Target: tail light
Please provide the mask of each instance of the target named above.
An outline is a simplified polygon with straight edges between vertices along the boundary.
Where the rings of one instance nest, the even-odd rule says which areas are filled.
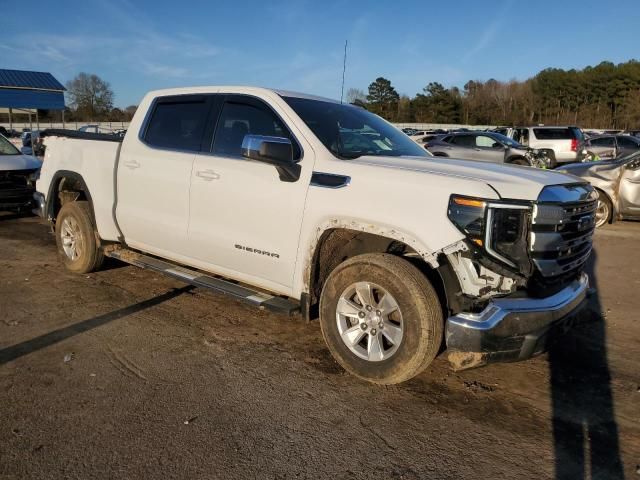
[[[578,142],[576,138],[573,138],[571,141],[571,151],[577,151],[578,147]]]

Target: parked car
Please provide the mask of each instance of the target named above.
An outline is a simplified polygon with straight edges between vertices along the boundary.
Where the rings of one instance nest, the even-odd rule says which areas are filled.
[[[559,171],[570,174],[590,182],[598,194],[598,202],[596,214],[596,226],[600,227],[617,219],[640,219],[640,151],[614,160],[564,165]]]
[[[499,163],[507,163],[531,166],[530,154],[527,148],[511,139],[498,133],[490,132],[464,132],[462,133],[454,133],[442,136],[438,139],[429,141],[426,148],[435,156]]]
[[[33,197],[36,182],[41,164],[37,159],[31,156],[24,155],[7,139],[0,134],[0,211],[27,211],[32,209]]]
[[[577,127],[573,126],[560,127],[554,126],[534,126],[532,127],[514,127],[516,128],[505,127],[499,128],[493,131],[500,133],[513,139],[517,142],[525,146],[535,149],[545,151],[550,160],[550,167],[554,169],[557,165],[582,161],[586,154],[583,132]]]
[[[604,159],[613,159],[631,154],[640,150],[640,138],[633,137],[629,135],[600,135],[602,136],[593,137],[586,140],[585,145],[587,153],[585,160],[593,160],[597,158]]]
[[[81,127],[78,128],[78,131],[83,132],[90,133],[94,133],[113,134],[114,132],[112,129],[106,128],[96,124],[92,124],[94,125],[85,125]]]
[[[38,130],[28,131],[22,133],[21,137],[22,145],[21,152],[26,155],[31,155],[41,157],[44,155],[45,147],[41,135],[42,131]]]
[[[386,385],[407,380],[426,368],[446,343],[453,368],[471,368],[495,361],[522,360],[543,351],[547,342],[585,301],[589,281],[582,268],[590,254],[596,198],[592,186],[569,175],[505,165],[433,158],[394,126],[362,108],[307,95],[248,87],[201,87],[156,91],[145,95],[123,140],[113,135],[55,132],[58,137],[46,138],[47,152],[36,193],[41,215],[54,224],[59,255],[68,270],[82,274],[98,269],[105,255],[160,272],[204,288],[212,289],[264,308],[312,319],[316,311],[328,349],[346,370],[365,380]]]

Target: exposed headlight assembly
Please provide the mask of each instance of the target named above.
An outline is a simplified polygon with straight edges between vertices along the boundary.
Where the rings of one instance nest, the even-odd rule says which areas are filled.
[[[531,209],[530,205],[510,203],[462,196],[452,195],[450,199],[448,210],[448,217],[458,229],[464,233],[469,240],[496,259],[520,271],[528,270],[529,266],[527,247],[527,239],[529,220]]]

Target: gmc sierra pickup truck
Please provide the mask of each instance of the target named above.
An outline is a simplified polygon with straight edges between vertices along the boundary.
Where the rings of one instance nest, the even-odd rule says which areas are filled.
[[[350,373],[374,383],[389,384],[407,380],[422,371],[445,346],[454,369],[472,368],[492,362],[523,360],[543,351],[549,339],[568,326],[587,296],[588,279],[582,268],[591,251],[596,197],[591,185],[569,175],[526,167],[434,158],[389,123],[362,108],[304,94],[245,87],[202,87],[154,91],[144,97],[125,137],[60,131],[45,132],[46,152],[35,195],[39,213],[53,223],[61,259],[71,272],[85,273],[98,269],[105,256],[158,271],[203,288],[209,288],[268,309],[319,320],[326,344],[337,361]]]

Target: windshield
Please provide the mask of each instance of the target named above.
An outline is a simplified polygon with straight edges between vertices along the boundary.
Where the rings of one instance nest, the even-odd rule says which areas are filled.
[[[511,138],[499,133],[492,133],[491,136],[502,143],[512,148],[526,149],[526,147]]]
[[[4,137],[0,134],[0,155],[19,155],[20,151],[10,142]]]
[[[285,96],[284,99],[327,148],[336,156],[343,159],[353,159],[363,155],[392,156],[412,156],[429,157],[428,153],[399,130],[381,118],[359,107],[326,101]]]
[[[637,151],[632,153],[618,158],[613,160],[614,162],[623,164],[631,161],[635,159],[640,158],[640,151]]]

